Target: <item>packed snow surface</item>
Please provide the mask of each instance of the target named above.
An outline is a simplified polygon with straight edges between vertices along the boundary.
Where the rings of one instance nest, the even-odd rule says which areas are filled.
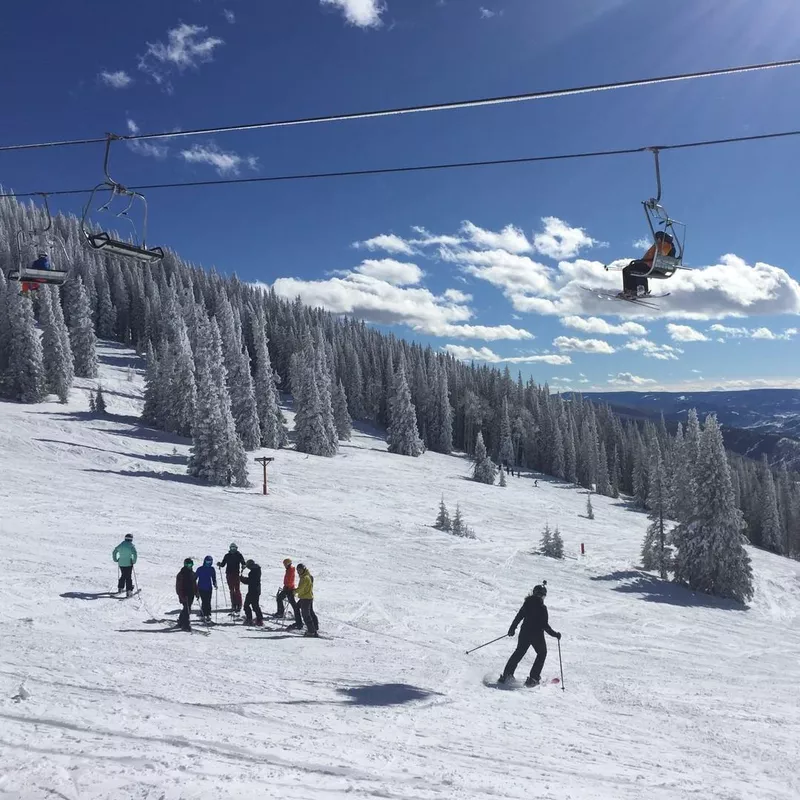
[[[748,610],[660,581],[636,567],[647,519],[620,501],[593,497],[596,520],[585,519],[586,493],[539,475],[510,478],[506,489],[468,482],[469,464],[463,457],[428,453],[418,459],[390,455],[380,437],[358,432],[333,460],[279,450],[270,469],[270,496],[260,494],[260,466],[252,464],[253,489],[239,490],[202,486],[185,475],[189,443],[139,425],[142,367],[129,350],[106,344],[101,357],[109,417],[90,416],[84,380],[67,406],[0,404],[0,620],[0,798],[218,800],[222,798],[615,798],[787,799],[800,797],[800,564],[752,549],[757,594]],[[231,625],[223,612],[209,636],[167,631],[177,617],[174,577],[186,556],[222,558],[232,540],[264,569],[263,610],[271,611],[285,556],[307,563],[315,577],[316,606],[325,639],[306,640],[269,621],[264,631]],[[514,645],[508,638],[466,656],[465,650],[505,633],[525,594],[545,577],[552,626],[563,633],[564,685],[501,692],[484,684],[499,674]],[[123,602],[106,594],[117,587],[111,550],[131,531],[138,549],[139,596]],[[441,494],[453,513],[457,502],[478,540],[459,540],[431,528]],[[545,522],[560,526],[569,558],[558,562],[531,554]],[[555,640],[551,639],[544,679],[560,675]],[[531,664],[528,656],[516,675],[523,680]]]

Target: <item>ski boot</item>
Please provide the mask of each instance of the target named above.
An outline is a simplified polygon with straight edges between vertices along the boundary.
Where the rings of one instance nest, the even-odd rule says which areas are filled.
[[[514,676],[503,674],[502,673],[499,677],[497,682],[500,684],[504,684],[511,678]]]
[[[126,590],[126,598],[130,598],[133,594],[133,591],[131,590]]]
[[[259,620],[252,623],[257,627],[264,627],[264,623],[263,620]]]
[[[525,681],[525,687],[534,687],[539,685],[541,679],[530,676]]]

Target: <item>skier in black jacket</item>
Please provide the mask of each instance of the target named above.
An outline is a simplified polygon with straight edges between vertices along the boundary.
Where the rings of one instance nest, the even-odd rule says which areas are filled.
[[[248,588],[244,601],[245,623],[249,625],[253,624],[253,613],[255,613],[255,625],[259,626],[263,626],[263,618],[259,603],[261,591],[261,567],[251,559],[245,564],[250,573],[246,576],[242,575],[241,580]]]
[[[226,580],[229,588],[231,601],[231,611],[236,614],[242,610],[242,599],[240,587],[240,573],[245,564],[245,560],[239,551],[236,543],[230,543],[229,551],[217,565],[220,568],[224,567],[226,571]]]
[[[191,630],[190,617],[190,612],[192,604],[196,596],[196,578],[193,568],[193,561],[190,557],[184,560],[184,566],[179,572],[176,577],[176,590],[181,606],[181,610],[178,621],[179,628],[187,631]]]
[[[498,678],[499,683],[505,683],[509,678],[513,678],[516,668],[528,650],[532,645],[537,655],[529,676],[525,683],[526,686],[537,686],[541,678],[541,671],[547,657],[547,649],[544,637],[544,632],[560,640],[561,634],[549,627],[547,607],[543,603],[547,593],[546,581],[541,585],[535,586],[530,595],[525,599],[508,632],[508,637],[513,637],[520,622],[522,626],[518,640],[517,648],[508,661],[502,675]]]

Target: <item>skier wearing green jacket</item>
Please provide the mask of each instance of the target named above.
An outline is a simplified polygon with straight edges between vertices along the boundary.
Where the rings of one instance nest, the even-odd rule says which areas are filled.
[[[118,592],[126,591],[126,596],[129,597],[133,594],[133,584],[132,575],[133,567],[137,560],[137,552],[133,542],[133,534],[126,534],[124,541],[119,544],[114,550],[112,555],[113,559],[117,564],[120,570],[120,575],[118,583]]]

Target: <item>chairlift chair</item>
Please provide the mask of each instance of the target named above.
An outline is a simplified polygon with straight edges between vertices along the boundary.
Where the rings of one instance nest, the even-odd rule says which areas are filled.
[[[10,270],[7,276],[9,280],[18,281],[24,284],[29,284],[29,288],[37,288],[41,284],[61,285],[67,280],[69,259],[64,243],[59,237],[48,235],[52,228],[52,218],[46,193],[42,195],[46,217],[45,227],[28,230],[21,229],[17,231],[18,267]],[[48,268],[39,268],[35,265],[43,258],[48,260],[52,257],[55,241],[60,246],[59,261],[63,257],[63,268],[54,267]]]
[[[658,244],[656,234],[660,232],[669,235],[674,245],[675,255],[663,255],[657,246],[650,270],[646,271],[633,273],[638,276],[656,279],[667,279],[673,276],[678,269],[684,268],[683,263],[686,235],[686,228],[685,224],[671,218],[661,203],[662,189],[659,155],[659,147],[649,148],[654,153],[657,185],[657,196],[642,202],[653,243]]]
[[[81,228],[85,241],[92,249],[151,264],[160,261],[165,256],[162,247],[148,248],[146,243],[148,208],[146,199],[143,194],[127,188],[109,177],[109,161],[111,141],[121,138],[113,134],[107,134],[104,164],[105,180],[95,186],[83,210]],[[106,192],[110,192],[110,196],[106,202],[99,206],[98,211],[110,211],[112,204],[117,197],[129,198],[127,205],[121,210],[113,213],[117,218],[125,219],[131,224],[133,231],[132,241],[125,241],[115,238],[108,232],[92,232],[89,227],[89,217],[97,195]],[[138,205],[137,200],[142,206],[142,235],[139,239],[136,226],[129,214],[134,205]]]

